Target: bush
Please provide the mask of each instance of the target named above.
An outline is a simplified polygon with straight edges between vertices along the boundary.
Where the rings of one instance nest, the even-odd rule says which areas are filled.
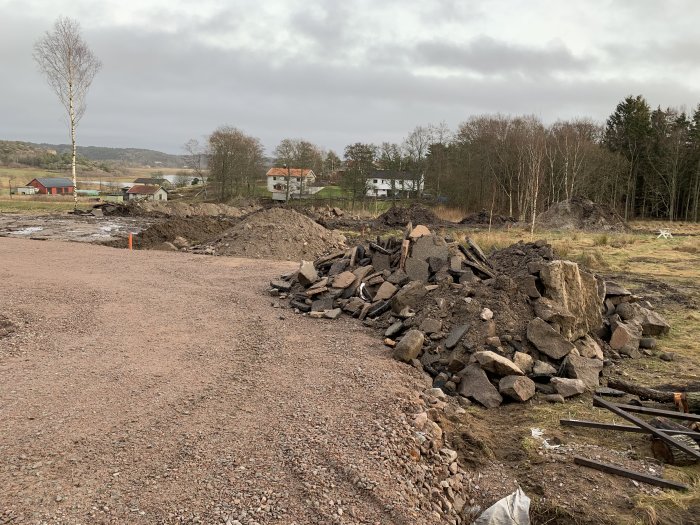
[[[610,240],[607,234],[602,234],[595,237],[594,237],[593,241],[593,245],[595,246],[599,246],[608,245]]]

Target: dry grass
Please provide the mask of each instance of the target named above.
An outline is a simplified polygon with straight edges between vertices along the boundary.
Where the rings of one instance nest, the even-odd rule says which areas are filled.
[[[457,223],[461,221],[465,214],[463,211],[457,208],[453,208],[442,205],[435,207],[431,210],[442,220]]]

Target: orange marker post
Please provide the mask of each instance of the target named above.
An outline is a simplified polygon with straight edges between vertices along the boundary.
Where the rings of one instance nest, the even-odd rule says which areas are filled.
[[[133,235],[130,231],[128,241],[128,246],[129,250],[132,250],[133,248]]]

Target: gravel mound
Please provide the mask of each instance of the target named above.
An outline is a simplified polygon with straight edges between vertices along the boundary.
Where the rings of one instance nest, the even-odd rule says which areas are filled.
[[[409,222],[416,224],[423,224],[428,225],[441,224],[443,221],[431,210],[419,204],[413,204],[409,207],[397,206],[393,206],[375,220],[377,224],[383,226],[404,226]]]
[[[254,213],[248,216],[213,242],[195,247],[193,251],[222,255],[256,258],[269,258],[282,260],[313,259],[333,249],[345,247],[345,237],[336,231],[326,229],[311,219],[293,210],[277,207]]]
[[[605,231],[615,231],[620,232],[627,231],[628,227],[620,216],[609,206],[598,204],[581,197],[572,198],[555,204],[537,217],[536,224],[539,228],[547,229],[566,230]]]

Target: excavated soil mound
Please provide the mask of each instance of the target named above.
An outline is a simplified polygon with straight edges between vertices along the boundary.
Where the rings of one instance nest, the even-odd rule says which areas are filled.
[[[516,223],[518,221],[514,217],[496,214],[491,215],[488,211],[482,210],[479,212],[471,213],[463,218],[459,224],[480,225],[504,226],[504,225]]]
[[[595,203],[587,199],[579,197],[572,198],[555,204],[537,217],[536,224],[539,228],[561,230],[610,231],[622,232],[629,229],[622,218],[608,206]]]
[[[404,226],[409,222],[416,224],[432,225],[444,222],[431,210],[419,204],[413,204],[409,207],[394,206],[378,217],[375,222],[381,226]]]
[[[212,243],[196,247],[195,251],[202,251],[219,255],[288,260],[302,259],[311,260],[333,249],[345,247],[345,237],[339,233],[325,228],[304,215],[292,210],[278,207],[257,212],[248,216]]]
[[[202,216],[185,218],[171,218],[154,224],[139,234],[136,241],[138,247],[149,249],[159,247],[166,242],[172,243],[179,237],[184,239],[190,244],[198,244],[212,240],[225,231],[231,228],[236,221],[231,219]]]
[[[243,208],[239,208],[225,204],[211,203],[190,203],[174,201],[160,202],[146,201],[142,202],[120,203],[106,202],[93,207],[100,208],[105,216],[140,216],[185,218],[190,217],[222,217],[239,218],[259,209],[256,205]]]

